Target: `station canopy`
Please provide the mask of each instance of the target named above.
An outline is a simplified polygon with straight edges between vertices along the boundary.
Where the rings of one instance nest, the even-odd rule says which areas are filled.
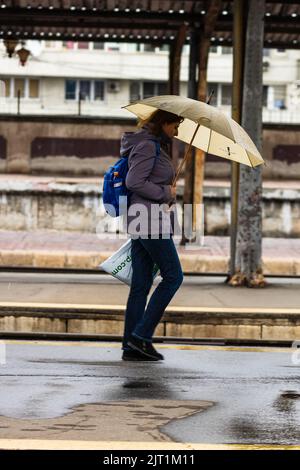
[[[149,43],[158,45],[167,44],[172,44],[181,25],[186,23],[187,27],[187,43],[192,30],[201,30],[203,23],[210,20],[209,10],[210,0],[30,0],[0,0],[0,39],[26,39],[76,41]],[[264,48],[275,48],[298,49],[300,45],[300,7],[299,2],[287,0],[283,2],[266,0]],[[211,45],[233,46],[233,1],[223,1],[215,28],[211,38]]]

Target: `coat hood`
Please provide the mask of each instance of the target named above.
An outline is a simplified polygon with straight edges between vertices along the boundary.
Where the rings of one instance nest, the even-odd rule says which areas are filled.
[[[129,153],[135,145],[144,140],[155,140],[162,144],[164,143],[169,144],[172,140],[164,133],[160,136],[156,136],[152,134],[149,127],[146,125],[142,127],[142,128],[135,132],[126,132],[122,135],[121,140],[120,154],[125,155]]]

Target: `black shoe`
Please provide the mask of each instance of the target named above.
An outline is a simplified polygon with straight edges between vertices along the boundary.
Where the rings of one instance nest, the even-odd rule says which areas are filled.
[[[163,355],[162,355],[156,351],[151,342],[148,342],[138,338],[131,336],[129,342],[128,340],[128,345],[133,349],[137,351],[147,357],[153,358],[157,360],[164,360],[164,359]]]
[[[122,360],[125,361],[130,361],[135,362],[142,361],[146,362],[149,361],[156,362],[159,360],[156,358],[152,358],[148,357],[136,350],[132,350],[134,349],[130,350],[124,350],[122,356]]]

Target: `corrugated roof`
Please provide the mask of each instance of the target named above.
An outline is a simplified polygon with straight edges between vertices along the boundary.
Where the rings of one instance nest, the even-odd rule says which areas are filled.
[[[185,22],[188,26],[188,33],[195,28],[200,28],[207,18],[209,0],[30,0],[0,0],[0,38],[34,39],[112,42],[172,43],[181,24]],[[266,4],[265,25],[265,47],[286,48],[300,48],[300,7],[299,2],[288,0],[281,2],[267,0]],[[233,1],[223,1],[215,30],[211,39],[213,44],[232,45]]]

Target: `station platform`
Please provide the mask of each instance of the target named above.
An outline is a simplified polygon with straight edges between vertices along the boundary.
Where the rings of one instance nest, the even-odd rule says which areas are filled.
[[[102,342],[16,341],[7,340],[1,341],[3,351],[0,372],[1,383],[0,396],[0,449],[103,450],[180,450],[184,451],[209,450],[299,450],[299,428],[296,424],[299,420],[299,392],[295,381],[299,368],[299,363],[293,362],[293,349],[287,348],[219,347],[172,344],[158,345],[158,349],[165,356],[165,361],[130,363],[121,360],[120,343]]]
[[[127,240],[110,233],[104,234],[74,231],[40,230],[0,230],[0,288],[1,294],[0,317],[0,333],[29,333],[88,336],[122,335],[124,313],[129,287],[100,272],[99,265],[118,249]],[[184,284],[166,311],[163,322],[158,327],[157,336],[161,338],[175,338],[266,341],[296,341],[300,336],[300,295],[299,291],[300,261],[300,238],[263,238],[262,247],[263,270],[268,282],[266,289],[231,288],[223,283],[228,270],[230,246],[230,237],[205,236],[199,246],[179,246],[179,240],[175,240],[185,276]],[[28,191],[36,189],[48,191],[52,183],[72,185],[81,184],[89,185],[99,183],[99,178],[46,177],[22,175],[15,175],[14,185],[27,186]],[[300,181],[264,182],[266,188],[273,189],[275,182],[278,189],[300,190]],[[214,181],[215,186],[229,187],[230,182]],[[12,176],[0,175],[0,185],[10,184],[4,179]]]
[[[87,269],[98,270],[100,264],[110,256],[126,242],[126,238],[119,239],[113,234],[97,234],[48,230],[20,231],[0,231],[0,262],[2,267],[21,267],[75,269]],[[179,240],[175,241],[184,272],[198,274],[212,273],[224,274],[228,272],[228,268],[230,248],[230,237],[221,237],[205,236],[202,245],[187,247],[179,246]],[[270,238],[264,238],[262,245],[263,268],[265,275],[300,276],[300,239]]]

